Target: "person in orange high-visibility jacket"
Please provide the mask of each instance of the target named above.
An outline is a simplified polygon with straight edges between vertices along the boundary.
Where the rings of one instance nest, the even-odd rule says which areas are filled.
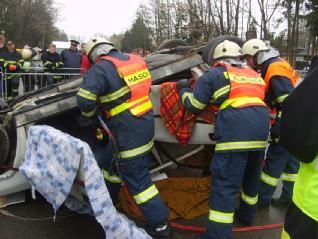
[[[99,163],[103,169],[105,181],[114,202],[115,201],[122,181],[127,184],[129,190],[148,223],[149,224],[148,233],[155,237],[169,237],[171,233],[170,228],[167,222],[168,210],[161,198],[157,188],[151,180],[149,174],[149,162],[150,152],[154,143],[154,119],[152,105],[149,96],[151,84],[151,75],[144,60],[138,56],[123,54],[116,50],[114,46],[105,39],[96,37],[88,41],[85,47],[86,52],[89,59],[93,65],[84,77],[83,82],[77,94],[78,105],[81,110],[82,114],[87,119],[93,119],[97,113],[102,113],[112,134],[115,139],[118,151],[113,153],[110,145],[105,149],[103,161]],[[115,173],[117,171],[112,166],[112,153],[119,154],[119,172]]]
[[[266,84],[266,92],[265,101],[270,108],[276,110],[277,115],[275,121],[271,126],[269,144],[264,165],[261,176],[260,192],[259,197],[259,208],[266,208],[271,204],[281,206],[287,205],[291,202],[294,182],[299,169],[299,162],[284,149],[279,143],[281,114],[282,114],[281,105],[288,95],[292,92],[299,77],[289,63],[279,57],[279,52],[268,46],[260,39],[251,39],[243,45],[242,50],[248,64],[253,68],[259,70]],[[278,198],[272,198],[277,185],[280,177],[283,182],[283,187],[281,196]]]
[[[254,70],[244,67],[241,60],[242,54],[240,46],[230,41],[224,41],[215,47],[214,57],[218,62],[207,72],[198,79],[192,92],[187,81],[178,81],[177,86],[179,94],[186,109],[194,113],[198,113],[210,104],[217,106],[219,110],[216,116],[214,131],[214,139],[216,143],[214,156],[210,168],[212,176],[208,230],[203,238],[210,239],[231,239],[235,207],[235,197],[242,187],[240,205],[235,215],[245,224],[251,224],[255,215],[257,202],[261,168],[269,130],[269,112],[263,100],[265,95],[265,84],[262,78]]]

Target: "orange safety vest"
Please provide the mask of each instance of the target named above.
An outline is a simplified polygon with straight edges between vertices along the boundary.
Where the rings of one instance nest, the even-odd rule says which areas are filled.
[[[114,64],[119,75],[125,82],[129,88],[131,92],[131,97],[128,101],[121,104],[107,111],[107,116],[114,116],[128,109],[135,116],[140,116],[151,110],[152,110],[152,104],[149,95],[150,90],[152,81],[151,75],[144,60],[138,56],[127,54],[129,57],[129,61],[123,61],[113,57],[109,56],[104,56],[100,58],[110,61]]]
[[[287,78],[291,81],[291,82],[294,87],[296,83],[300,78],[297,73],[290,65],[288,62],[282,59],[279,60],[281,61],[277,61],[269,64],[268,68],[266,72],[264,80],[265,80],[266,86],[266,92],[268,91],[270,83],[271,78],[274,76],[283,76]]]
[[[227,70],[224,72],[224,76],[230,81],[230,91],[229,98],[221,104],[220,109],[223,109],[230,106],[237,108],[241,108],[249,106],[267,106],[264,102],[265,92],[265,83],[259,74],[253,70],[248,68],[235,68],[230,65],[222,63],[218,63],[217,66],[225,66]]]

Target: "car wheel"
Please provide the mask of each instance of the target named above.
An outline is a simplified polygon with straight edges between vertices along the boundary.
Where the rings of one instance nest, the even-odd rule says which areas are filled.
[[[0,127],[0,160],[0,165],[5,164],[7,160],[8,155],[10,146],[9,138],[7,132],[3,126],[1,124]]]
[[[205,48],[204,48],[202,56],[204,62],[208,64],[209,65],[213,65],[215,61],[213,55],[214,55],[214,51],[217,45],[222,42],[226,40],[232,41],[236,43],[240,46],[242,47],[243,43],[243,42],[239,37],[227,35],[222,35],[224,36],[220,36],[209,41]]]
[[[186,41],[179,39],[169,39],[171,40],[167,40],[162,43],[158,46],[157,51],[159,51],[163,49],[168,49],[173,48],[179,46],[190,46]]]

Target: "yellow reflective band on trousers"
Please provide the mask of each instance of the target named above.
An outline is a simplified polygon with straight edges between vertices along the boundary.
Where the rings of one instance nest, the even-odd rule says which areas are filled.
[[[257,204],[258,200],[258,195],[254,196],[256,197],[251,197],[244,193],[244,191],[242,191],[241,198],[243,201],[250,205],[254,205]]]
[[[224,223],[233,223],[233,221],[234,213],[226,213],[210,209],[209,214],[209,220],[213,222]]]
[[[231,142],[217,143],[215,149],[215,151],[221,151],[232,150],[251,149],[262,149],[266,147],[267,143],[267,141],[240,141],[236,142]]]
[[[287,97],[289,94],[286,94],[281,96],[277,98],[276,99],[277,104],[278,103],[282,103]]]
[[[108,181],[114,183],[120,183],[122,182],[120,177],[117,175],[110,175],[108,171],[104,169],[102,170],[103,172],[104,178]]]
[[[129,158],[137,156],[144,153],[148,151],[152,148],[154,144],[154,140],[151,140],[151,141],[144,145],[137,148],[125,151],[123,151],[119,152],[120,157],[123,158]]]
[[[137,204],[141,204],[146,202],[157,195],[159,192],[155,185],[153,185],[149,187],[149,188],[138,194],[133,196],[135,201]]]
[[[223,87],[216,91],[214,93],[212,97],[212,100],[210,101],[214,101],[216,100],[221,96],[229,92],[230,90],[230,85],[226,85],[228,86]]]
[[[81,114],[87,117],[91,117],[91,116],[95,115],[96,111],[96,109],[93,110],[89,112],[83,112],[85,111],[80,112],[83,113]]]
[[[281,239],[291,239],[291,238],[287,232],[286,233],[285,228],[283,228],[282,235],[281,234]]]
[[[287,181],[294,182],[298,174],[292,174],[283,172],[281,178],[283,179],[281,180]]]
[[[99,97],[99,99],[101,103],[105,103],[113,101],[121,97],[130,92],[130,90],[128,86],[125,86],[116,91],[112,93],[102,96]]]
[[[254,105],[252,104],[258,105],[262,105],[266,106],[266,105],[263,101],[263,100],[257,97],[236,97],[238,98],[229,99],[225,100],[221,105],[220,108],[221,110],[227,108],[225,107],[231,106],[235,108],[238,108],[245,105]]]
[[[261,176],[261,181],[262,181],[267,184],[271,186],[276,187],[278,183],[278,178],[275,178],[270,176],[262,171]]]
[[[198,109],[204,109],[206,105],[202,103],[196,99],[195,98],[192,93],[185,93],[182,97],[182,102],[184,103],[185,98],[188,98],[190,101],[191,105]]]
[[[84,89],[80,88],[77,94],[79,96],[83,98],[95,101],[97,100],[97,95],[91,92]]]
[[[149,98],[149,96],[146,96],[131,102],[125,102],[109,110],[109,115],[112,116],[118,115],[118,114],[143,101],[146,101],[143,103],[131,110],[131,113],[134,115],[138,115],[138,113],[152,109],[152,104]]]

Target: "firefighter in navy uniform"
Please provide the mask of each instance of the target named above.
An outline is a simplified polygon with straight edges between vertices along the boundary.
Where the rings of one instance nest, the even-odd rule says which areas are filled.
[[[241,48],[235,42],[225,41],[215,47],[214,56],[216,63],[211,69],[198,79],[192,92],[187,81],[179,81],[177,87],[179,94],[186,109],[194,113],[198,113],[208,105],[212,104],[220,108],[216,116],[214,132],[214,140],[216,140],[215,152],[210,169],[212,176],[212,182],[210,196],[210,205],[208,229],[204,237],[208,239],[232,239],[232,229],[235,207],[235,197],[242,187],[240,205],[236,212],[236,216],[245,224],[250,224],[254,218],[258,199],[259,180],[261,169],[261,163],[263,159],[269,130],[269,113],[266,105],[263,101],[265,93],[265,84],[261,77],[254,71],[243,67]]]
[[[7,50],[2,56],[4,61],[3,66],[5,70],[6,74],[4,79],[7,83],[7,96],[8,100],[11,100],[18,95],[19,81],[19,75],[14,73],[16,73],[21,72],[21,69],[23,65],[23,62],[22,55],[17,51],[16,50],[14,42],[9,40],[7,43]]]
[[[63,62],[61,56],[56,51],[56,45],[54,44],[50,44],[49,49],[49,50],[42,55],[41,59],[43,63],[44,68],[44,72],[49,73],[60,73],[60,71],[59,69],[63,67]],[[51,75],[47,76],[47,85],[51,85],[51,84],[59,82],[62,78],[61,75]]]
[[[286,97],[293,91],[295,83],[299,78],[297,74],[289,64],[289,63],[279,57],[279,52],[272,48],[267,46],[261,39],[251,39],[243,45],[242,50],[248,64],[253,68],[260,71],[263,78],[266,84],[266,93],[265,100],[268,106],[276,111],[275,123],[271,126],[269,143],[269,147],[266,156],[266,160],[261,175],[261,180],[259,198],[259,208],[268,207],[271,203],[279,205],[286,205],[291,202],[294,182],[299,169],[299,163],[297,159],[292,156],[279,144],[280,129],[281,113],[282,115],[281,105]],[[282,178],[283,184],[282,195],[278,198],[272,198],[280,177]]]
[[[150,152],[154,143],[154,120],[151,102],[149,96],[151,84],[151,76],[146,64],[140,57],[119,53],[111,43],[104,39],[100,38],[94,38],[86,43],[86,52],[90,61],[94,64],[84,77],[83,82],[77,94],[78,104],[84,116],[91,119],[97,112],[97,102],[99,102],[99,110],[107,116],[107,124],[117,143],[119,159],[119,173],[115,174],[111,166],[112,156],[109,156],[112,150],[109,143],[105,152],[105,156],[102,165],[105,181],[113,200],[116,200],[117,194],[122,181],[126,183],[131,194],[149,224],[148,233],[155,237],[170,237],[171,231],[167,222],[168,210],[161,198],[157,188],[151,180],[149,174],[149,162]]]

